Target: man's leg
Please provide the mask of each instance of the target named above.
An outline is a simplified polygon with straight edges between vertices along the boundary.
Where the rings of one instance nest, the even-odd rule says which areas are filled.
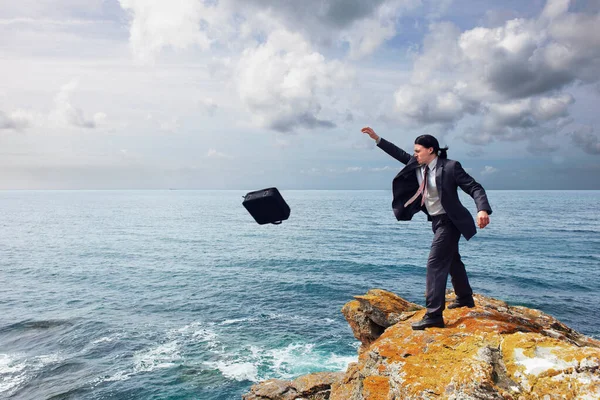
[[[472,296],[473,292],[469,282],[465,267],[458,250],[457,250],[453,261],[450,270],[451,280],[454,290],[456,294],[456,301],[460,303],[466,303],[472,301]]]
[[[434,236],[427,264],[426,291],[426,299],[427,315],[434,317],[441,317],[445,306],[445,294],[447,281],[449,272],[458,251],[458,242],[460,238],[460,233],[458,230],[446,215],[433,218],[433,226]]]

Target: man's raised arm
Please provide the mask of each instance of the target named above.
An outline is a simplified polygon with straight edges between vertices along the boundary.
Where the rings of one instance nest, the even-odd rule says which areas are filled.
[[[392,157],[404,164],[408,163],[411,157],[408,153],[391,143],[377,135],[373,129],[369,127],[365,127],[360,131],[366,134],[370,137],[377,142],[377,146],[379,147]]]

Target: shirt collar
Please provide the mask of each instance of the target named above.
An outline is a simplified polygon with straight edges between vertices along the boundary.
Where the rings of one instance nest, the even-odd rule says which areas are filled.
[[[438,157],[434,157],[433,160],[428,163],[429,170],[433,171],[435,168],[437,164],[437,161]]]

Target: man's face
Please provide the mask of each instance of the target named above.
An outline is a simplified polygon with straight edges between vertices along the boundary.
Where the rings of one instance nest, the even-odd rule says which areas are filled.
[[[423,147],[422,145],[416,144],[414,146],[414,156],[419,164],[422,165],[428,164],[435,157],[433,153],[433,147],[429,148]]]

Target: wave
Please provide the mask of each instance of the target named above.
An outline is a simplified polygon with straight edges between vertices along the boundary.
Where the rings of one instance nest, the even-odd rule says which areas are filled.
[[[28,358],[20,354],[0,354],[0,392],[8,397],[12,396],[15,392],[21,388],[43,369],[48,366],[55,365],[62,361],[62,357],[58,354],[51,354]]]
[[[95,386],[103,382],[125,381],[136,375],[143,373],[149,373],[157,370],[177,367],[187,362],[184,354],[186,347],[193,344],[202,343],[208,351],[217,351],[220,344],[217,338],[217,333],[209,327],[212,325],[205,326],[198,322],[174,329],[167,332],[164,338],[160,343],[156,343],[134,352],[131,358],[132,364],[125,368],[108,375],[97,377],[92,384]],[[109,336],[106,340],[110,340]]]
[[[149,372],[158,369],[170,368],[176,365],[174,362],[182,358],[180,354],[180,344],[176,341],[172,341],[167,343],[139,352],[134,355],[134,360],[135,364],[133,369],[134,373],[143,372]]]
[[[357,360],[357,356],[345,356],[322,350],[314,343],[292,343],[284,347],[274,348],[267,348],[260,346],[252,345],[238,352],[222,354],[220,360],[204,362],[204,365],[210,368],[219,370],[224,377],[238,381],[248,381],[257,382],[272,378],[283,379],[291,379],[304,374],[320,371],[341,371],[346,369],[348,364]]]
[[[270,378],[289,379],[308,373],[320,371],[340,371],[345,369],[350,362],[356,361],[356,357],[338,354],[315,343],[296,342],[274,347],[263,344],[250,344],[240,347],[227,343],[227,332],[220,332],[219,328],[227,330],[230,325],[246,322],[246,317],[224,321],[219,324],[203,324],[198,322],[167,331],[160,342],[152,344],[134,352],[130,358],[130,365],[112,373],[96,378],[93,384],[95,386],[103,382],[125,381],[137,375],[164,369],[183,367],[191,368],[195,370],[200,366],[200,371],[216,371],[227,380],[258,382]],[[267,317],[282,318],[284,315],[272,314]],[[198,359],[198,351],[204,354]]]
[[[255,317],[250,317],[229,319],[219,322],[218,325],[222,326],[239,325],[247,323],[269,320],[274,320],[289,321],[300,322],[313,323],[317,322],[322,323],[331,324],[339,322],[335,320],[330,318],[324,318],[322,319],[313,317],[303,316],[295,314],[277,313],[268,313],[266,314],[261,314]]]
[[[5,326],[0,328],[0,333],[3,333],[18,330],[18,331],[31,330],[43,330],[50,329],[58,327],[67,326],[71,326],[74,324],[68,320],[63,320],[57,319],[55,320],[26,320],[11,324]]]

